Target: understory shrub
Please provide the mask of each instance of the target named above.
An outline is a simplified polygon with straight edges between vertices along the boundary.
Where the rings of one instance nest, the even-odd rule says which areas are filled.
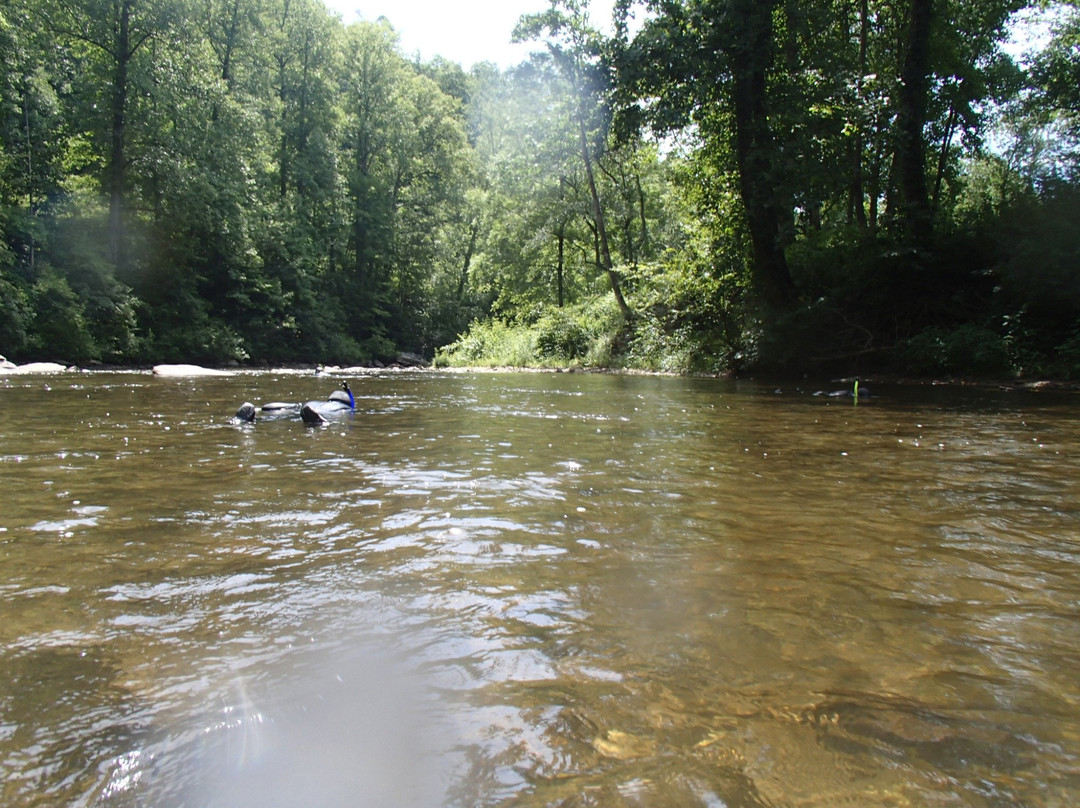
[[[636,319],[626,361],[631,368],[669,373],[716,372],[726,370],[727,347],[716,332],[695,330],[688,324],[674,325],[670,322],[653,316],[647,316]]]
[[[1007,345],[1003,336],[995,331],[986,327],[968,323],[953,328],[935,327],[927,329],[900,343],[897,348],[897,357],[902,368],[911,373],[931,375],[941,373],[955,373],[981,375],[1005,374],[1009,371]]]
[[[87,324],[83,302],[72,289],[65,277],[49,268],[32,288],[31,296],[34,313],[32,350],[39,356],[57,357],[52,361],[79,362],[98,358],[98,351]]]
[[[618,353],[619,335],[624,324],[612,297],[604,295],[573,306],[543,308],[530,323],[509,323],[499,319],[477,320],[453,343],[437,351],[435,364],[443,366],[538,367],[589,366],[609,366]]]
[[[1065,342],[1058,346],[1054,371],[1053,375],[1064,379],[1073,380],[1080,379],[1080,327]]]
[[[591,336],[585,325],[569,311],[565,308],[555,308],[547,311],[536,323],[536,350],[541,359],[575,360],[581,358],[588,352]]]
[[[536,355],[536,335],[531,329],[519,325],[515,326],[498,319],[475,321],[457,341],[436,351],[435,365],[442,366],[526,367],[534,363]]]

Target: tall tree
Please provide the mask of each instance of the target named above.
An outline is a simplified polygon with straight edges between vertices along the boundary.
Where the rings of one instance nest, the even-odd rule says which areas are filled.
[[[933,229],[926,180],[926,155],[924,130],[926,123],[931,61],[930,56],[931,28],[934,17],[934,0],[910,0],[907,24],[906,42],[900,73],[899,98],[896,131],[896,155],[898,167],[898,180],[904,221],[909,235],[917,245],[927,244]]]
[[[726,23],[720,34],[719,46],[729,61],[732,81],[732,102],[735,130],[735,150],[741,196],[745,207],[753,250],[757,284],[764,300],[779,309],[789,306],[795,295],[785,254],[793,207],[786,195],[782,176],[783,166],[770,124],[769,73],[775,62],[774,18],[780,3],[754,0],[732,0],[721,12],[722,24]]]
[[[1050,36],[1045,48],[1032,56],[1029,72],[1031,93],[1012,113],[1019,148],[1027,153],[1031,172],[1043,179],[1080,177],[1080,5],[1066,2],[1049,3],[1047,14],[1052,23],[1049,28]]]
[[[403,110],[396,101],[409,67],[398,51],[396,34],[385,20],[375,23],[355,23],[347,28],[344,46],[344,65],[342,77],[342,102],[345,113],[343,155],[346,165],[348,209],[345,215],[349,231],[348,252],[341,279],[343,297],[353,303],[348,319],[350,332],[358,339],[372,343],[385,340],[390,268],[393,249],[393,198],[397,176],[395,150],[406,128]]]
[[[89,66],[92,74],[99,65],[104,82],[98,90],[106,97],[102,108],[107,110],[106,134],[108,145],[104,184],[109,201],[108,238],[110,258],[122,272],[125,267],[125,226],[129,163],[128,146],[133,74],[139,52],[145,52],[151,39],[164,31],[168,24],[170,9],[166,3],[155,0],[78,0],[74,2],[44,7],[49,26],[61,36],[90,50],[100,62]]]
[[[474,72],[475,88],[471,110],[477,162],[482,167],[485,209],[482,236],[476,249],[475,272],[471,273],[474,290],[493,299],[494,306],[506,317],[520,311],[526,320],[552,301],[558,305],[576,296],[578,284],[588,275],[576,246],[584,219],[592,206],[584,203],[583,182],[575,134],[568,116],[550,114],[564,107],[566,93],[554,74],[530,61],[501,75],[484,69]]]
[[[596,172],[597,159],[606,147],[611,110],[606,101],[610,80],[601,58],[601,44],[598,32],[588,24],[588,4],[582,0],[553,0],[549,11],[524,16],[515,30],[516,40],[543,39],[553,63],[566,83],[570,101],[570,114],[590,201],[596,243],[597,263],[606,275],[618,306],[624,317],[630,318],[632,313],[623,294],[621,278],[613,263],[605,207],[601,198]]]
[[[703,146],[720,162],[732,156],[753,252],[753,282],[761,298],[772,307],[787,308],[796,295],[784,251],[792,239],[793,204],[786,175],[788,167],[772,127],[777,47],[777,22],[785,9],[780,0],[689,0],[683,3],[650,3],[654,15],[631,44],[623,46],[619,60],[622,88],[629,97],[629,112],[639,113],[639,101],[652,105],[646,111],[653,127],[666,132],[693,125],[704,140]]]

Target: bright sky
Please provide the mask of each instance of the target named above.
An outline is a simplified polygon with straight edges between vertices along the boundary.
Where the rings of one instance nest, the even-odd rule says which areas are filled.
[[[520,63],[531,51],[540,48],[536,43],[514,45],[510,42],[513,30],[521,14],[541,11],[549,7],[549,0],[324,0],[329,9],[340,14],[343,21],[349,23],[359,19],[373,21],[384,15],[401,37],[402,52],[409,58],[419,52],[421,59],[427,60],[439,55],[468,69],[477,62],[491,61],[503,68]],[[611,0],[593,0],[594,14],[603,9],[605,21],[610,12]]]

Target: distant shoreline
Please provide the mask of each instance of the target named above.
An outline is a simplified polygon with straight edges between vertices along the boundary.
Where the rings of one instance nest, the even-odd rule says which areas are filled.
[[[376,374],[381,372],[430,371],[453,373],[482,373],[486,374],[517,373],[587,374],[689,378],[705,378],[741,380],[782,387],[850,384],[857,380],[868,388],[877,385],[987,389],[1022,392],[1080,392],[1080,381],[1053,379],[1015,379],[964,377],[912,377],[870,373],[856,376],[811,378],[764,374],[759,375],[729,376],[724,374],[682,373],[620,368],[590,367],[467,366],[459,367],[441,367],[393,364],[389,365],[362,365],[345,367],[309,364],[274,366],[250,365],[231,365],[223,366],[186,364],[73,366],[60,363],[37,362],[0,367],[0,378],[23,376],[44,377],[75,373],[142,373],[168,377],[190,377],[268,373],[335,376]],[[174,372],[155,372],[160,368],[179,369]]]

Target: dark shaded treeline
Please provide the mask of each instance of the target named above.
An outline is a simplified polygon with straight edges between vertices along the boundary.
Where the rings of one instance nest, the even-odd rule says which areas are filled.
[[[716,212],[702,220],[725,251],[741,237],[748,243],[742,251],[727,255],[734,284],[749,283],[755,295],[733,348],[752,362],[786,370],[878,368],[922,373],[1075,373],[1080,339],[1076,196],[1077,92],[1066,77],[1078,73],[1080,17],[1074,4],[1041,5],[1039,19],[1057,22],[1046,49],[1023,69],[1003,51],[1009,27],[1030,4],[1013,0],[938,0],[810,2],[738,0],[694,0],[678,3],[648,3],[655,16],[618,53],[619,77],[631,129],[646,124],[666,133],[692,127],[697,137],[689,162],[696,169],[698,208]],[[1038,259],[1031,253],[1037,242],[1049,247]]]
[[[1008,24],[1029,4],[1015,0],[813,0],[689,0],[615,5],[616,31],[605,37],[589,26],[585,2],[562,0],[522,20],[517,35],[538,45],[533,58],[511,71],[408,59],[387,21],[344,24],[315,0],[10,0],[0,14],[0,352],[12,357],[84,362],[361,361],[441,348],[445,361],[582,362],[677,370],[774,369],[896,369],[919,372],[1080,374],[1080,216],[1077,204],[1078,10],[1065,2],[1040,11],[1056,25],[1039,54],[1020,67],[1002,51]]]

